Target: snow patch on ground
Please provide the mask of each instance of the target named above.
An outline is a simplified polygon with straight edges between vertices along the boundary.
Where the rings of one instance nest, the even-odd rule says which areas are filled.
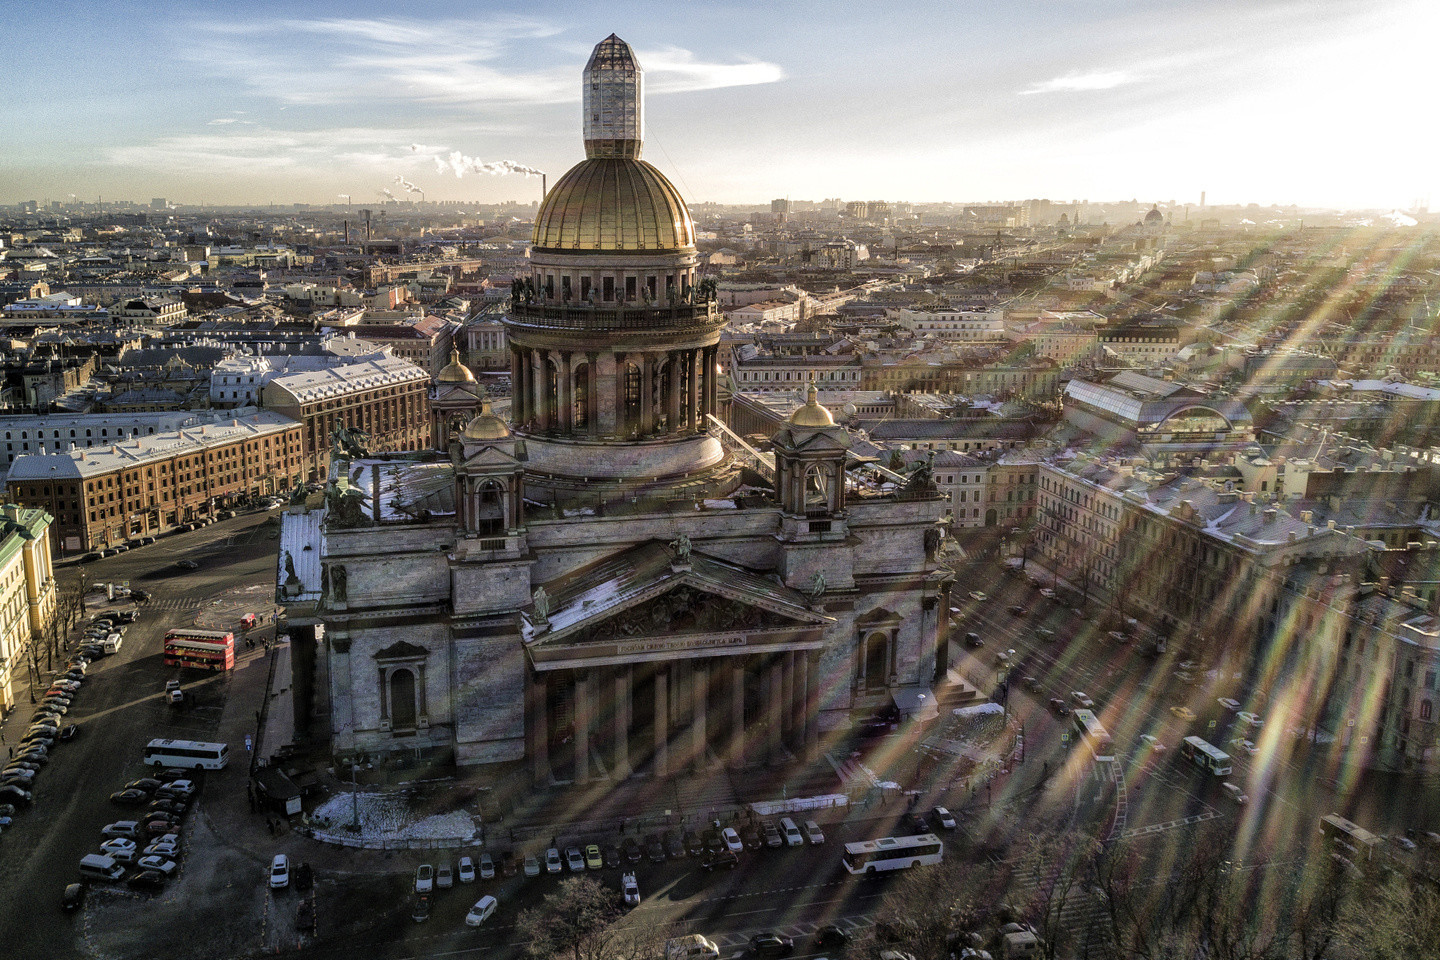
[[[446,840],[469,841],[478,838],[473,816],[462,811],[422,816],[406,797],[387,793],[361,793],[356,794],[345,793],[336,795],[317,808],[310,818],[315,836],[320,839],[389,841],[404,840]],[[358,817],[360,830],[356,832],[349,829]]]

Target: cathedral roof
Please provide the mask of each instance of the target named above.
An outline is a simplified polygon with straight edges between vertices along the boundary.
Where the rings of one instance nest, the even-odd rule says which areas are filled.
[[[629,252],[672,251],[695,246],[695,226],[681,194],[656,168],[641,159],[597,157],[582,161],[565,174],[547,194],[534,224],[533,244],[536,249],[570,251],[618,251]]]
[[[479,441],[489,441],[505,439],[512,434],[503,420],[491,410],[488,398],[482,401],[480,413],[466,426],[462,434],[462,440]]]
[[[835,426],[835,421],[829,410],[818,403],[818,390],[813,381],[809,386],[807,393],[807,403],[793,412],[788,421],[791,425],[805,427],[828,427]]]
[[[446,383],[475,382],[475,377],[471,370],[460,362],[458,350],[452,346],[448,364],[439,373],[436,378],[439,383]]]

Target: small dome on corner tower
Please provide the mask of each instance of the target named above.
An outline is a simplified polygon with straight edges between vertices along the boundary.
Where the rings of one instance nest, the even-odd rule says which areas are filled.
[[[790,425],[804,427],[828,427],[835,426],[835,421],[829,410],[818,402],[818,390],[813,382],[809,386],[807,392],[807,402],[796,410],[790,417],[788,421]]]

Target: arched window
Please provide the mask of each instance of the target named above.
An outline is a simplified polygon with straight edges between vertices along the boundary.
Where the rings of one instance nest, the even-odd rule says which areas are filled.
[[[589,363],[581,363],[573,370],[573,386],[572,393],[573,401],[572,422],[576,430],[585,430],[589,428]]]
[[[827,472],[818,465],[807,469],[805,476],[805,510],[807,514],[824,514],[829,512],[830,506]]]
[[[640,423],[641,399],[641,380],[642,374],[638,365],[628,362],[625,366],[624,393],[624,433],[629,434],[638,432]]]
[[[1421,700],[1419,712],[1420,719],[1427,721],[1431,719],[1432,715],[1432,701],[1428,700]]]

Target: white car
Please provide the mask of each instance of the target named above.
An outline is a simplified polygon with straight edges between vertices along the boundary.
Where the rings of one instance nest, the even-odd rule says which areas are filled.
[[[269,877],[269,886],[273,889],[278,889],[288,887],[290,880],[290,871],[288,857],[284,854],[276,854],[272,860]]]
[[[988,596],[986,593],[977,590],[969,593],[970,598],[978,602],[982,602],[988,600]]]
[[[624,901],[627,906],[634,907],[639,905],[641,899],[636,875],[633,871],[622,875],[622,889]]]
[[[955,818],[947,808],[938,806],[934,808],[934,814],[937,822],[943,829],[950,830],[956,829],[957,825]]]
[[[180,848],[179,838],[177,834],[166,834],[156,838],[142,850],[145,855],[157,855],[169,857],[179,856]]]
[[[1141,734],[1140,739],[1145,746],[1150,750],[1157,753],[1166,751],[1164,743],[1154,736],[1149,734]]]
[[[1094,709],[1094,703],[1086,694],[1080,691],[1072,691],[1071,696],[1072,700],[1084,709]]]
[[[1238,710],[1241,705],[1238,701],[1232,698],[1225,697],[1217,698],[1217,702],[1229,709],[1233,711]]]
[[[434,888],[434,869],[432,865],[422,863],[417,869],[414,884],[416,894],[424,894],[431,893]]]
[[[487,850],[481,853],[479,864],[479,871],[481,879],[493,879],[495,875],[495,867],[493,859],[491,855]]]
[[[458,875],[459,881],[463,884],[475,882],[476,877],[476,872],[473,860],[468,856],[462,856],[458,862]]]
[[[538,876],[541,872],[541,865],[538,857],[532,854],[524,857],[523,866],[524,875],[527,877],[533,877]]]
[[[435,882],[437,889],[449,889],[453,887],[454,883],[454,875],[451,866],[447,863],[439,866],[436,872]]]
[[[105,840],[100,846],[101,852],[118,860],[128,862],[135,860],[137,852],[137,846],[134,840],[118,837]]]
[[[1235,746],[1248,755],[1253,756],[1258,753],[1258,748],[1252,741],[1242,738],[1237,738],[1231,741],[1231,745]]]
[[[804,825],[805,832],[811,844],[822,844],[826,841],[824,834],[817,822],[813,820],[807,820]]]
[[[1242,711],[1237,714],[1239,718],[1252,726],[1258,727],[1263,725],[1263,719],[1253,712],[1247,711]]]
[[[492,916],[498,906],[498,902],[494,896],[487,895],[476,902],[465,916],[466,926],[477,927],[481,925]]]
[[[558,848],[553,847],[548,849],[546,856],[546,872],[556,874],[562,872],[563,864]]]
[[[140,869],[154,870],[169,876],[178,868],[178,864],[173,860],[157,855],[142,856],[135,865]]]
[[[1248,797],[1238,785],[1228,782],[1224,782],[1222,787],[1235,803],[1242,805],[1248,803]]]
[[[572,846],[566,850],[566,857],[567,865],[570,871],[576,873],[583,873],[586,869],[585,861],[580,849]]]
[[[744,845],[735,828],[727,827],[722,830],[722,836],[727,848],[730,852],[738,854],[744,852]]]

